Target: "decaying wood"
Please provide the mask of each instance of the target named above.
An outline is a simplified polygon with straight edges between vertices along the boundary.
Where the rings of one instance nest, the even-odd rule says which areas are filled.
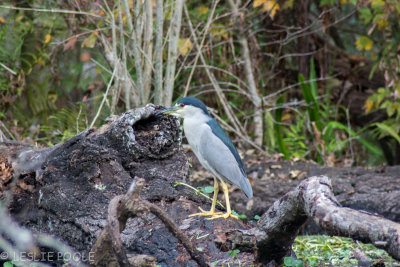
[[[386,250],[393,258],[400,259],[400,224],[391,221],[377,215],[340,206],[333,194],[330,178],[324,176],[318,177],[311,177],[304,181],[297,187],[275,203],[260,219],[255,234],[257,237],[257,243],[260,262],[268,262],[274,260],[278,263],[282,261],[284,255],[289,254],[292,243],[302,225],[310,218],[324,230],[328,233],[333,235],[349,237],[365,242],[375,244],[376,246]]]
[[[112,118],[108,123],[99,129],[90,129],[53,148],[35,149],[30,146],[0,143],[0,200],[7,200],[8,209],[17,222],[37,233],[49,233],[63,240],[83,256],[83,262],[93,259],[96,265],[114,264],[120,266],[142,264],[168,266],[187,266],[204,265],[218,261],[218,265],[231,264],[235,260],[228,256],[231,250],[237,249],[241,252],[235,256],[242,265],[279,263],[290,252],[292,243],[304,223],[311,218],[326,232],[337,235],[349,236],[355,239],[373,243],[389,252],[394,258],[399,259],[399,225],[374,214],[342,207],[334,196],[334,192],[341,203],[360,209],[370,208],[359,201],[348,202],[365,191],[375,197],[381,192],[363,174],[372,170],[348,169],[344,171],[348,176],[341,178],[332,174],[332,168],[310,166],[310,171],[300,176],[327,175],[322,177],[313,177],[300,182],[302,178],[284,180],[277,172],[276,179],[262,176],[267,172],[255,168],[255,164],[248,161],[248,174],[253,177],[254,199],[248,200],[239,190],[231,193],[234,210],[247,214],[250,219],[256,214],[264,214],[258,223],[229,219],[207,220],[203,218],[188,218],[189,214],[195,213],[199,206],[207,210],[211,204],[184,186],[175,186],[176,181],[187,183],[189,165],[180,144],[179,122],[171,116],[153,116],[160,106],[148,105]],[[390,181],[382,174],[376,174],[382,189],[390,201],[394,202],[400,191],[392,186],[392,191],[386,192]],[[143,189],[125,194],[135,177],[142,177],[146,180]],[[382,200],[389,209],[382,209],[384,217],[396,220],[398,207]],[[287,172],[298,163],[287,162],[288,166],[278,169],[276,162],[273,171]],[[279,193],[271,197],[267,192],[268,187]],[[390,168],[386,168],[387,173],[396,173]],[[97,257],[88,257],[91,250]],[[332,177],[333,191],[330,180],[326,176]],[[273,203],[280,193],[282,197]],[[259,172],[262,177],[253,176]],[[358,187],[360,192],[351,190]]]
[[[131,186],[127,194],[115,197],[111,202],[108,211],[108,223],[100,234],[93,247],[91,252],[94,254],[94,261],[90,263],[99,266],[108,266],[113,262],[117,261],[120,266],[129,266],[128,262],[135,266],[133,262],[129,261],[122,243],[120,236],[120,234],[124,229],[128,218],[136,216],[140,216],[144,212],[151,212],[157,216],[180,241],[192,257],[201,266],[209,266],[206,262],[201,253],[195,249],[188,238],[179,228],[171,218],[162,210],[157,206],[141,198],[140,193],[144,186],[144,180],[139,178]]]
[[[114,197],[125,193],[135,176],[146,178],[146,187],[141,197],[164,206],[160,201],[172,201],[188,194],[188,190],[173,187],[176,181],[185,182],[188,172],[188,162],[180,146],[179,122],[171,116],[155,117],[153,113],[162,108],[149,104],[145,107],[130,111],[110,119],[108,123],[99,129],[88,129],[67,141],[51,148],[42,149],[6,143],[0,143],[1,174],[0,179],[0,200],[8,205],[9,210],[17,221],[35,232],[49,233],[62,239],[79,252],[83,259],[88,259],[89,252],[99,234],[107,223],[107,206]],[[145,226],[159,228],[144,238],[142,232],[137,230],[138,225],[143,225],[143,219],[136,218],[127,222],[123,237],[124,245],[131,255],[149,254],[156,257],[159,262],[169,265],[177,258],[174,253],[181,252],[175,238],[162,229],[167,229],[160,220],[153,220]],[[174,248],[164,253],[163,248],[155,246],[145,247],[150,240],[157,241],[168,238],[166,245]],[[183,263],[190,260],[189,256],[182,259]],[[196,195],[191,199],[199,199]],[[140,240],[131,244],[132,240]]]
[[[324,175],[329,177],[332,182],[333,192],[337,200],[342,206],[378,214],[386,218],[396,222],[400,222],[400,166],[353,167],[329,167],[303,161],[289,161],[266,158],[248,158],[244,160],[247,164],[247,171],[248,175],[253,181],[252,185],[255,195],[253,199],[246,202],[242,201],[239,191],[232,192],[230,196],[232,201],[234,210],[241,214],[245,214],[252,219],[256,215],[262,215],[265,211],[266,207],[271,207],[273,203],[297,186],[307,177]],[[318,233],[317,227],[313,224],[306,227],[307,233]],[[195,185],[203,186],[206,184],[199,182]]]
[[[57,252],[57,255],[67,255],[71,256],[77,253],[71,248],[55,238],[46,234],[40,233],[34,235],[28,230],[23,228],[14,221],[0,202],[0,251],[2,252],[0,260],[11,260],[17,266],[49,266],[40,262],[40,261],[43,256],[39,248],[41,245],[52,249]],[[71,265],[79,267],[84,267],[85,265],[80,260],[70,256]]]

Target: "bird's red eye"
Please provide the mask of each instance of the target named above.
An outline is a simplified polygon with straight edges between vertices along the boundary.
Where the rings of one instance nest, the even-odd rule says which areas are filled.
[[[183,108],[185,105],[184,103],[181,103],[180,106],[181,107]]]

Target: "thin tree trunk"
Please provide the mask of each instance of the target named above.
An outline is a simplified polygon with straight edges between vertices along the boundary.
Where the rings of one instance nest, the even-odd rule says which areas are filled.
[[[162,91],[163,81],[163,48],[162,44],[163,36],[163,15],[164,17],[163,10],[163,0],[157,0],[156,17],[156,29],[155,52],[154,58],[155,64],[155,71],[154,76],[155,80],[154,87],[155,92],[154,95],[154,103],[158,105],[162,104],[163,94],[162,96],[163,89]]]
[[[122,86],[122,89],[125,93],[126,109],[130,110],[131,106],[132,88],[129,82],[130,76],[127,69],[127,60],[125,42],[124,33],[124,29],[121,3],[119,0],[118,5],[119,26],[120,38],[120,50],[122,54],[122,60],[120,63],[121,69],[120,76],[118,80],[120,82],[120,86]],[[116,43],[117,38],[112,41]]]
[[[106,58],[111,67],[114,69],[117,67],[117,71],[115,75],[114,89],[111,106],[111,111],[114,112],[114,111],[119,99],[122,90],[124,94],[126,108],[130,109],[132,103],[135,107],[139,105],[137,92],[135,83],[127,70],[126,63],[126,54],[122,54],[122,61],[119,56],[119,51],[117,43],[118,41],[123,42],[117,38],[116,30],[117,28],[113,14],[110,8],[106,5],[105,5],[112,19],[111,25],[112,37],[112,44],[109,40],[100,30],[99,33],[99,38],[104,48]],[[121,44],[120,50],[124,51],[126,47],[124,44]],[[120,31],[123,32],[122,24],[120,24]],[[117,8],[121,9],[120,4]],[[130,12],[127,10],[127,14]],[[133,102],[130,101],[133,99]]]
[[[171,25],[171,31],[169,41],[168,59],[167,64],[166,77],[164,90],[165,94],[164,96],[163,103],[166,106],[170,106],[172,102],[173,93],[174,87],[174,81],[175,75],[176,63],[178,56],[178,44],[181,25],[183,4],[184,4],[184,0],[176,0],[175,5],[173,17]]]
[[[151,85],[151,76],[153,65],[152,61],[153,47],[153,40],[152,42],[153,34],[153,18],[152,1],[145,1],[144,6],[146,18],[145,36],[144,39],[143,50],[145,51],[144,56],[144,89],[144,98],[145,102],[141,104],[147,104],[149,101]]]
[[[132,49],[135,63],[136,77],[136,86],[139,93],[140,99],[139,103],[143,104],[144,100],[143,78],[142,65],[142,59],[140,53],[140,42],[137,29],[138,28],[139,20],[139,16],[137,16],[135,21],[136,27],[137,28],[133,28],[133,24],[129,23],[129,30],[131,31]],[[135,13],[139,14],[140,3],[139,2],[141,1],[137,1]],[[125,0],[126,4],[127,6],[127,0]],[[127,14],[128,12],[129,14],[129,8],[128,10]]]

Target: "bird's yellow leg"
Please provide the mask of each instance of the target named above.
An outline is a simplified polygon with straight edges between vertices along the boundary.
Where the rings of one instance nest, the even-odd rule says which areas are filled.
[[[224,193],[226,204],[226,213],[220,214],[216,214],[209,218],[207,219],[211,220],[219,218],[223,218],[228,219],[226,218],[231,217],[235,219],[239,219],[238,217],[232,214],[230,205],[229,196],[228,186],[222,181],[221,180],[221,185]]]
[[[202,211],[199,213],[197,213],[189,215],[189,217],[198,216],[213,216],[218,214],[222,214],[222,212],[217,212],[216,214],[215,209],[217,200],[217,196],[219,191],[219,187],[217,179],[214,176],[214,193],[211,207],[210,211],[206,211],[199,207],[199,209]]]

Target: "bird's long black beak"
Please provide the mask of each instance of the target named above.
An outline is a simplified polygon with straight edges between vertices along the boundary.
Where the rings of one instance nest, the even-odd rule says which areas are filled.
[[[174,106],[172,106],[172,107],[161,110],[156,113],[156,115],[168,114],[172,114],[176,112],[175,111],[180,107]]]

